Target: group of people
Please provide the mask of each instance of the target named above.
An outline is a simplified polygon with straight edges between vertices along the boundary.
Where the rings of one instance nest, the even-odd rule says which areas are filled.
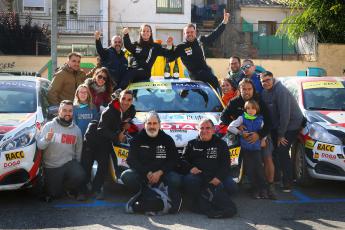
[[[143,130],[137,130],[130,121],[135,117],[136,111],[133,105],[133,92],[125,88],[132,82],[150,80],[152,66],[157,56],[164,56],[170,60],[180,57],[187,69],[191,79],[207,82],[218,92],[226,106],[221,115],[222,124],[228,125],[228,131],[239,137],[241,148],[241,159],[243,160],[246,174],[253,187],[253,197],[276,199],[274,180],[281,180],[285,189],[292,189],[292,168],[289,150],[303,124],[304,118],[292,94],[268,71],[257,74],[252,60],[247,59],[241,64],[240,58],[235,56],[230,58],[229,75],[220,82],[206,63],[202,45],[213,42],[224,30],[230,15],[224,11],[224,21],[209,35],[196,38],[196,27],[189,23],[184,29],[185,41],[174,48],[170,38],[168,44],[172,49],[165,48],[153,42],[151,27],[147,24],[141,25],[139,41],[131,43],[127,27],[123,31],[123,39],[119,36],[114,36],[111,40],[111,47],[103,48],[100,39],[100,32],[95,32],[96,47],[99,57],[98,65],[86,75],[80,68],[81,55],[77,53],[69,53],[67,63],[56,71],[48,95],[49,104],[59,106],[58,116],[44,126],[38,138],[38,148],[43,150],[43,163],[45,183],[45,199],[49,200],[63,195],[65,190],[79,200],[86,200],[89,192],[98,199],[104,199],[103,186],[109,163],[109,157],[113,144],[125,142],[127,130],[137,131],[136,135],[131,141],[127,162],[130,167],[121,174],[121,179],[129,190],[136,192],[144,185],[153,186],[161,181],[167,184],[172,205],[171,213],[179,212],[182,200],[181,191],[185,191],[191,201],[195,201],[203,188],[207,185],[224,188],[227,193],[232,195],[238,190],[229,170],[229,153],[227,144],[215,134],[215,127],[211,119],[204,118],[199,125],[199,135],[187,144],[182,155],[179,156],[173,139],[160,129],[160,117],[155,111],[149,112],[146,116]],[[94,160],[98,163],[96,176],[91,181],[91,171]],[[122,40],[125,47],[131,54],[129,63],[122,48]]]

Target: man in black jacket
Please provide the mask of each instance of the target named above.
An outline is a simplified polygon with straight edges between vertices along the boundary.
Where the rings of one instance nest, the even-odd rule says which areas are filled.
[[[196,33],[196,28],[194,24],[188,24],[184,29],[184,37],[186,41],[176,46],[175,51],[175,57],[181,57],[183,63],[188,70],[191,79],[198,80],[209,83],[210,85],[220,93],[220,88],[219,83],[217,77],[213,74],[211,69],[206,63],[204,52],[203,47],[202,49],[203,43],[207,45],[215,41],[222,33],[225,29],[225,27],[228,22],[230,16],[231,15],[224,10],[224,18],[221,24],[210,34],[206,36],[200,36],[197,40]]]
[[[263,117],[264,125],[262,129],[257,132],[252,132],[247,138],[248,143],[255,143],[256,141],[265,137],[270,133],[271,129],[271,117],[270,112],[263,100],[259,96],[256,92],[254,84],[249,78],[244,78],[239,84],[240,94],[239,96],[230,101],[226,108],[223,111],[221,115],[221,120],[223,124],[228,125],[234,120],[235,120],[244,113],[244,105],[246,101],[253,99],[258,102],[260,108],[260,112]],[[276,198],[274,186],[274,166],[272,158],[272,144],[270,138],[267,147],[263,148],[261,152],[263,157],[265,172],[266,179],[269,184],[269,189],[268,194],[271,199],[275,199]]]
[[[183,156],[185,161],[185,166],[188,170],[188,174],[183,177],[183,186],[187,194],[192,200],[197,199],[202,188],[207,186],[207,184],[211,184],[214,186],[222,185],[229,194],[232,194],[237,191],[237,186],[229,172],[230,158],[227,144],[225,142],[215,135],[215,129],[212,120],[208,119],[203,119],[199,124],[199,135],[196,139],[190,140],[184,150]]]
[[[150,111],[146,116],[144,124],[145,128],[139,132],[140,133],[131,140],[127,161],[130,168],[122,173],[121,179],[126,187],[133,191],[139,191],[142,184],[148,184],[154,186],[161,182],[163,182],[168,185],[169,195],[173,202],[176,206],[174,212],[177,212],[180,208],[182,200],[178,192],[181,182],[181,176],[173,171],[177,163],[178,157],[178,153],[173,139],[160,129],[161,122],[157,112]]]
[[[101,33],[97,30],[94,35],[96,42],[96,46],[97,52],[101,59],[101,62],[102,66],[107,68],[108,69],[112,79],[114,83],[118,86],[119,86],[122,76],[124,76],[125,75],[127,71],[128,63],[124,53],[122,49],[122,37],[117,35],[112,37],[111,41],[111,45],[107,48],[103,48],[100,38]]]
[[[103,195],[102,188],[108,168],[109,164],[109,153],[114,150],[112,149],[113,143],[117,143],[124,142],[126,129],[128,128],[128,122],[135,117],[136,111],[132,104],[133,100],[133,94],[131,90],[123,90],[120,94],[119,98],[116,98],[110,102],[107,108],[102,112],[100,120],[97,129],[95,139],[94,137],[95,144],[98,148],[96,162],[97,160],[98,165],[96,174],[92,184],[92,189],[98,199],[103,199]]]

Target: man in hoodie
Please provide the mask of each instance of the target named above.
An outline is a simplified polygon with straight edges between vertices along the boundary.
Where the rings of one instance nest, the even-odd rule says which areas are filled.
[[[176,57],[181,57],[182,62],[186,67],[189,73],[191,79],[198,80],[209,83],[212,87],[220,93],[220,88],[218,80],[216,76],[212,72],[211,68],[207,65],[203,48],[203,44],[208,45],[215,41],[223,32],[229,20],[230,14],[224,10],[224,18],[221,24],[210,34],[206,36],[201,36],[197,39],[196,32],[196,28],[194,24],[188,24],[184,29],[184,37],[186,41],[176,46],[174,52]]]
[[[94,35],[96,41],[96,45],[97,53],[99,54],[101,61],[102,66],[107,68],[110,74],[113,81],[116,85],[117,86],[119,86],[122,76],[126,75],[128,65],[127,58],[126,60],[125,54],[122,49],[122,40],[121,36],[117,35],[113,36],[111,40],[111,46],[106,48],[103,48],[100,38],[101,34],[99,31],[96,31]]]
[[[58,116],[51,121],[46,123],[38,138],[37,143],[38,148],[43,150],[43,158],[44,176],[46,192],[49,198],[54,198],[62,196],[64,191],[64,184],[68,192],[77,192],[85,177],[84,171],[79,162],[80,162],[82,147],[82,135],[80,129],[73,122],[73,102],[68,100],[63,100],[60,104],[58,112]]]
[[[102,189],[109,164],[109,154],[113,149],[113,143],[119,143],[124,142],[126,138],[125,133],[129,127],[129,121],[133,119],[136,113],[134,106],[132,105],[133,99],[133,92],[130,90],[122,90],[118,98],[111,101],[106,109],[102,112],[100,120],[97,129],[96,136],[93,141],[97,141],[96,145],[99,147],[96,160],[98,164],[97,171],[94,179],[92,183],[92,192],[95,193],[96,199],[103,199],[104,195]]]
[[[172,200],[174,209],[170,212],[178,212],[180,208],[182,200],[178,190],[181,183],[181,176],[173,171],[176,166],[178,158],[178,153],[173,139],[163,131],[160,129],[161,125],[160,119],[157,113],[152,111],[146,115],[144,125],[145,128],[139,132],[137,136],[133,138],[130,144],[129,152],[127,162],[130,168],[122,173],[121,178],[125,185],[132,191],[139,191],[142,184],[156,185],[163,180],[167,186],[168,184],[169,195]]]
[[[296,141],[299,132],[304,122],[304,117],[300,109],[296,100],[289,90],[279,81],[273,78],[273,74],[268,71],[264,71],[260,77],[261,83],[264,89],[261,95],[262,99],[269,110],[272,119],[271,134],[275,149],[273,155],[277,157],[276,171],[279,173],[281,169],[282,177],[283,189],[287,191],[291,190],[293,180],[292,169],[292,164],[289,152],[292,143]]]
[[[48,91],[48,100],[51,105],[58,105],[63,100],[73,100],[77,87],[85,81],[86,77],[85,73],[80,68],[81,54],[75,52],[71,52],[73,53],[68,54],[68,59],[67,63],[56,72],[53,78],[52,82]]]

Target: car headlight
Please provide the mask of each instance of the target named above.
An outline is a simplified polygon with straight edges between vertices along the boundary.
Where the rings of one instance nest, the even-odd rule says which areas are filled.
[[[327,143],[333,144],[336,145],[341,145],[342,143],[342,141],[337,137],[329,133],[328,130],[321,126],[315,123],[314,123],[310,125],[309,134],[312,139]]]
[[[36,126],[34,124],[33,126],[24,128],[15,134],[14,137],[6,141],[1,147],[1,151],[7,151],[22,147],[24,147],[30,144],[35,137],[36,130]]]

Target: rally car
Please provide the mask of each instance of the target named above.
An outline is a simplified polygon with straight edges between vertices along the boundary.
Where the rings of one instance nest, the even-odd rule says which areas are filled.
[[[12,190],[31,187],[37,183],[41,175],[41,161],[42,155],[36,146],[36,137],[38,129],[43,125],[47,118],[48,112],[47,92],[50,81],[36,77],[28,76],[0,75],[0,190]]]
[[[154,110],[159,114],[161,121],[161,129],[173,138],[180,154],[182,154],[183,148],[189,140],[196,138],[198,134],[197,125],[204,117],[211,118],[216,126],[217,134],[222,135],[226,133],[226,128],[220,129],[220,114],[223,110],[223,105],[218,95],[210,85],[203,82],[190,80],[185,78],[180,80],[155,78],[148,82],[144,82],[132,83],[128,88],[134,92],[134,98],[133,103],[137,111],[136,117],[133,122],[139,129],[142,129],[145,116],[147,112]],[[115,182],[122,183],[119,177],[122,171],[128,168],[126,161],[128,154],[128,144],[114,145],[114,151],[111,157],[112,161],[111,166],[112,175]],[[236,179],[239,173],[238,162],[240,147],[234,146],[228,138],[224,137],[228,144],[229,148],[229,163],[230,161]]]
[[[292,93],[296,99],[307,120],[307,125],[300,133],[298,142],[292,146],[291,153],[296,181],[302,185],[310,185],[316,179],[320,179],[345,181],[345,86],[345,77],[290,77],[280,79],[283,83]]]

